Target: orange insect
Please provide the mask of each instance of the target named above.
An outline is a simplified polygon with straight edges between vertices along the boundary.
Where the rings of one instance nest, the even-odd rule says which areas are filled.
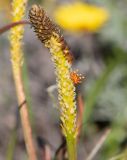
[[[74,84],[76,84],[76,85],[82,82],[82,81],[85,77],[80,74],[76,73],[79,71],[77,69],[76,71],[73,71],[70,73],[70,77]]]

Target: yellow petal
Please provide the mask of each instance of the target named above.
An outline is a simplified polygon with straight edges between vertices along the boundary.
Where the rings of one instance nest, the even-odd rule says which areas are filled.
[[[100,27],[104,26],[103,25],[107,20],[109,16],[108,12],[104,8],[95,6],[93,5],[85,4],[87,3],[76,2],[76,3],[69,5],[69,4],[67,5],[59,6],[54,13],[54,16],[57,24],[58,24],[63,28],[72,31],[85,31],[83,30],[90,31],[97,31]]]

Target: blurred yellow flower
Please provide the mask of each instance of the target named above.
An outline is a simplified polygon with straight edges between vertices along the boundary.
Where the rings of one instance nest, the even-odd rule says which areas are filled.
[[[104,8],[91,5],[84,3],[78,2],[76,2],[72,4],[63,5],[58,7],[54,13],[54,17],[56,21],[56,23],[60,25],[61,27],[70,31],[89,31],[93,32],[96,31],[105,23],[109,16],[108,12]]]

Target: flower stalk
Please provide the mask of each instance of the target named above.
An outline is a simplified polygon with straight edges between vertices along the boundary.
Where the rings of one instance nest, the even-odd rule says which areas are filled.
[[[22,126],[23,130],[26,147],[29,159],[30,160],[37,160],[36,155],[33,140],[32,136],[32,132],[29,119],[28,111],[28,107],[26,101],[26,100],[23,83],[22,76],[23,55],[22,48],[22,43],[21,41],[23,37],[24,29],[22,25],[18,25],[20,26],[15,26],[15,27],[11,29],[10,37],[9,38],[11,46],[11,58],[13,74],[14,79],[15,83],[17,96],[18,100],[19,108],[21,119]],[[25,0],[13,0],[12,3],[12,13],[13,17],[12,18],[12,22],[14,23],[18,21],[21,21],[24,16],[25,12],[25,8],[27,1]]]
[[[67,143],[68,156],[69,160],[76,160],[77,155],[76,154],[76,143],[77,133],[76,114],[77,114],[76,110],[75,91],[75,87],[74,83],[73,78],[76,77],[76,82],[80,82],[80,81],[82,77],[80,76],[75,72],[73,72],[73,77],[72,74],[72,67],[71,69],[72,61],[72,55],[70,52],[66,42],[65,42],[63,37],[60,32],[59,28],[52,22],[41,7],[36,5],[33,5],[29,12],[29,15],[30,21],[40,41],[50,50],[52,61],[54,62],[57,81],[58,93],[58,97],[60,106],[61,118],[60,116],[61,121],[61,125],[63,133],[66,139]]]
[[[2,34],[7,31],[11,29],[11,28],[16,26],[19,25],[24,25],[29,24],[31,23],[26,20],[21,20],[23,21],[14,22],[6,25],[0,28],[0,34]]]

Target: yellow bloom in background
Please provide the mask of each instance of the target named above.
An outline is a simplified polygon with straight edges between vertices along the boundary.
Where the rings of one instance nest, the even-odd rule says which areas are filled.
[[[70,31],[89,31],[93,32],[97,31],[100,27],[102,27],[107,20],[109,16],[107,10],[103,9],[105,8],[95,6],[93,5],[85,4],[87,3],[75,2],[77,3],[63,5],[56,8],[55,13],[54,11],[54,16],[56,23],[62,27],[63,28]]]

